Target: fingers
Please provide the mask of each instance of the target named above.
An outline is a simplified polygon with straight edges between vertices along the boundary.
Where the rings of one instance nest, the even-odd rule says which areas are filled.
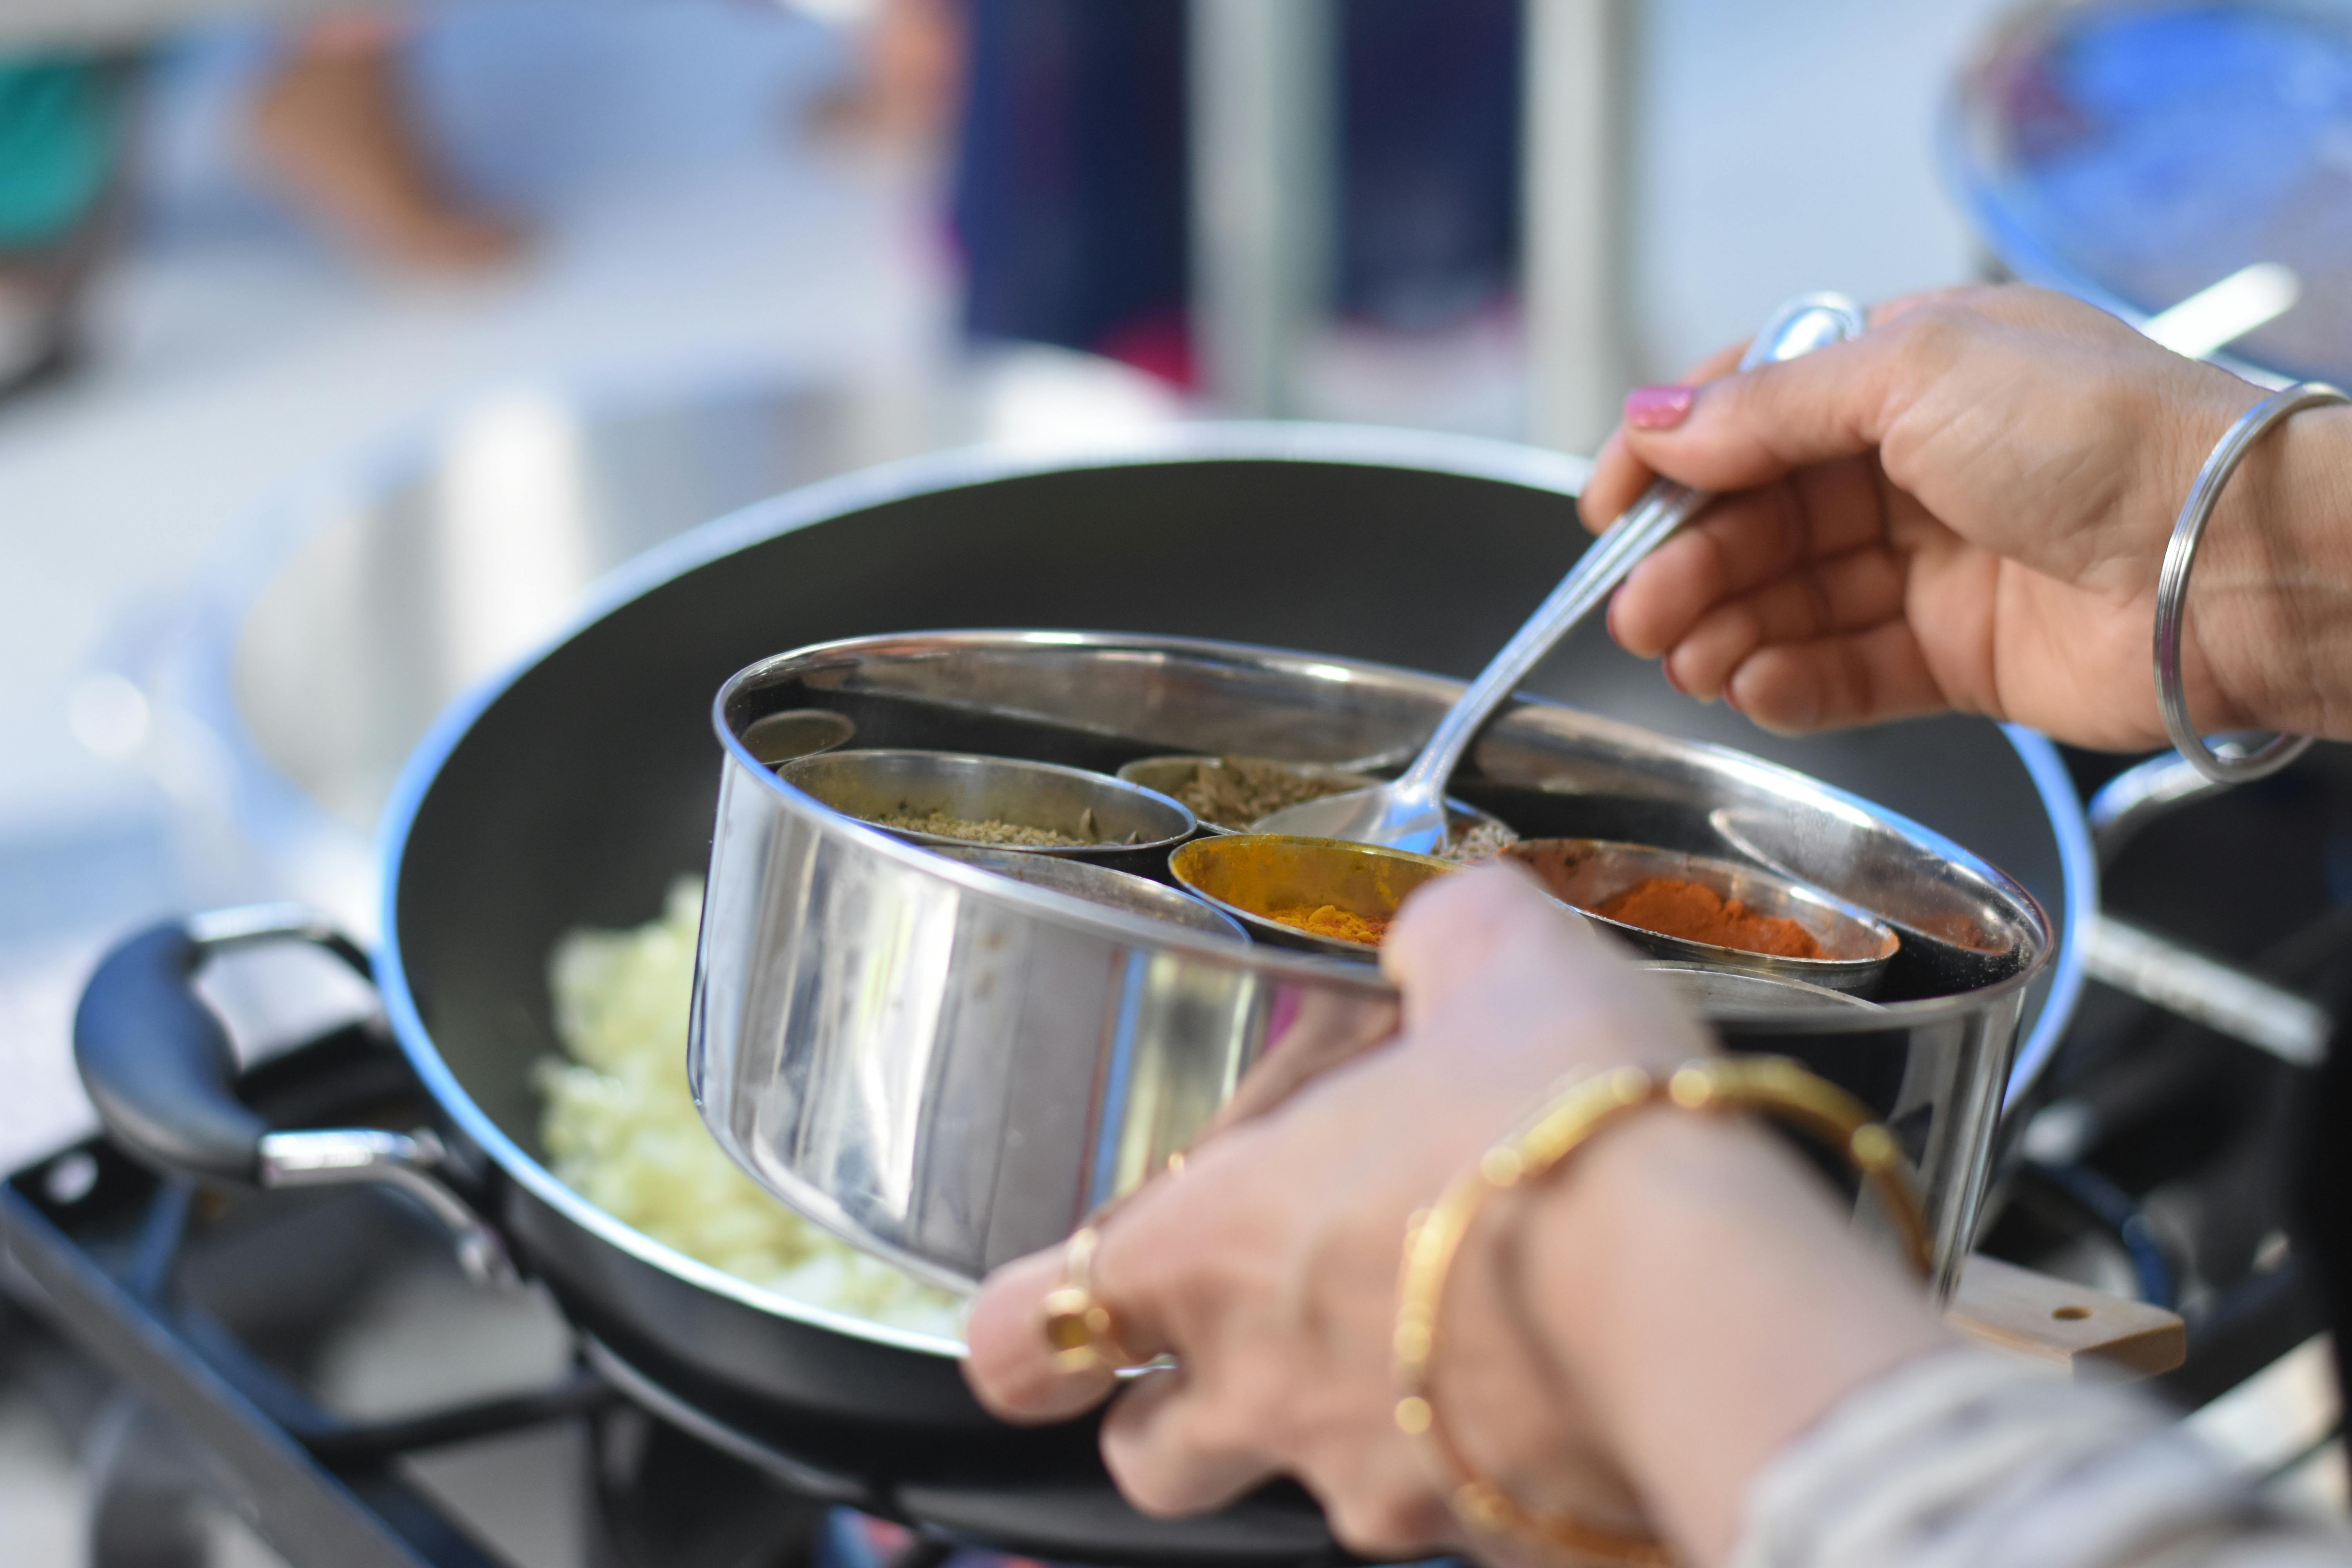
[[[1066,1281],[1067,1247],[1058,1247],[1027,1256],[994,1271],[975,1298],[967,1319],[965,1377],[983,1405],[1004,1419],[1030,1424],[1067,1418],[1099,1404],[1118,1387],[1114,1369],[1101,1362],[1074,1369],[1064,1365],[1045,1336],[1047,1296]],[[1136,1289],[1137,1260],[1170,1241],[1151,1239],[1165,1226],[1166,1186],[1151,1183],[1097,1220],[1098,1237],[1085,1283],[1093,1300],[1109,1312],[1110,1358],[1137,1365],[1172,1348],[1160,1321],[1163,1305],[1147,1283]]]
[[[1374,1562],[1391,1563],[1431,1556],[1435,1551],[1465,1547],[1470,1539],[1441,1494],[1432,1484],[1430,1462],[1404,1442],[1385,1440],[1365,1446],[1349,1456],[1344,1473],[1327,1482],[1320,1492],[1334,1535],[1352,1552]]]
[[[1684,693],[1709,702],[1718,698],[1739,668],[1763,648],[1813,641],[1834,634],[1864,631],[1903,617],[1905,581],[1900,564],[1884,549],[1852,552],[1786,575],[1753,592],[1713,606],[1664,655],[1668,679]]]
[[[1210,1400],[1197,1395],[1181,1371],[1146,1374],[1120,1398],[1105,1418],[1101,1441],[1103,1458],[1120,1489],[1142,1511],[1163,1516],[1187,1514],[1218,1507],[1270,1478],[1276,1468],[1259,1449],[1253,1423],[1234,1419],[1251,1407],[1230,1396]]]
[[[1726,499],[1639,563],[1610,602],[1606,624],[1614,640],[1640,658],[1658,658],[1678,644],[1713,606],[1791,571],[1808,552],[1809,531],[1790,493],[1784,486]]]
[[[1878,543],[1885,537],[1884,505],[1877,475],[1864,463],[1827,464],[1783,483],[1720,499],[1697,520],[1641,563],[1611,601],[1608,625],[1617,642],[1641,657],[1659,657],[1686,637],[1700,618],[1723,602],[1749,593],[1802,567],[1808,560],[1834,556]]]
[[[1410,900],[1382,952],[1413,1010],[1448,1009],[1416,1050],[1408,1041],[1342,1064],[1269,1113],[1197,1148],[1180,1174],[1155,1179],[1100,1222],[1087,1284],[1125,1348],[1139,1356],[1173,1346],[1180,1365],[1117,1383],[1104,1369],[1063,1370],[1043,1337],[1045,1299],[1064,1279],[1061,1256],[1043,1253],[1005,1268],[987,1283],[969,1317],[967,1375],[986,1407],[1016,1421],[1066,1417],[1116,1394],[1103,1426],[1103,1454],[1122,1490],[1146,1511],[1168,1515],[1217,1507],[1280,1470],[1297,1476],[1325,1502],[1343,1541],[1373,1557],[1395,1557],[1449,1538],[1443,1501],[1392,1419],[1391,1346],[1397,1258],[1409,1216],[1565,1069],[1639,1056],[1678,1062],[1704,1047],[1704,1038],[1650,981],[1515,869],[1496,867],[1443,879]]]
[[[1279,1465],[1265,1451],[1267,1433],[1295,1424],[1249,1398],[1205,1397],[1178,1373],[1147,1374],[1128,1390],[1106,1415],[1102,1432],[1102,1455],[1121,1490],[1144,1512],[1163,1516],[1190,1514],[1223,1506],[1286,1469],[1317,1494],[1336,1536],[1350,1551],[1376,1561],[1392,1561],[1461,1543],[1462,1534],[1442,1495],[1431,1484],[1426,1461],[1391,1426],[1385,1397],[1376,1408],[1339,1421],[1314,1423],[1318,1433]],[[1249,1381],[1268,1391],[1285,1384],[1277,1373]]]
[[[1407,1026],[1399,1047],[1402,1071],[1426,1075],[1427,1093],[1463,1103],[1504,1104],[1508,1113],[1465,1136],[1480,1144],[1491,1140],[1546,1082],[1580,1067],[1681,1060],[1706,1051],[1706,1039],[1665,987],[1630,961],[1631,953],[1543,891],[1531,874],[1508,861],[1435,880],[1407,900],[1381,949],[1382,969],[1400,989]]]
[[[1685,416],[1671,428],[1623,431],[1631,457],[1655,471],[1703,490],[1727,492],[1747,489],[1783,477],[1800,467],[1873,452],[1884,433],[1904,331],[1824,346],[1797,360],[1762,366],[1699,386]]]
[[[1475,984],[1506,951],[1529,942],[1578,942],[1590,935],[1582,921],[1543,893],[1530,874],[1512,864],[1496,864],[1434,879],[1407,898],[1379,953],[1382,972],[1402,994],[1406,1028],[1411,1029],[1446,1004],[1459,991]]]
[[[1577,500],[1580,518],[1589,531],[1598,533],[1605,530],[1655,479],[1654,473],[1632,453],[1622,427],[1612,430],[1595,457],[1593,470]]]
[[[1587,526],[1597,531],[1613,521],[1659,473],[1709,491],[1731,491],[1759,485],[1804,465],[1871,449],[1921,383],[1950,361],[1953,340],[2000,320],[2051,313],[2038,291],[1966,285],[1897,297],[1872,309],[1870,331],[1853,342],[1828,346],[1791,362],[1738,372],[1744,343],[1719,350],[1685,374],[1680,384],[1699,389],[1682,419],[1664,429],[1621,426],[1603,445],[1579,506]]]
[[[969,1322],[966,1375],[987,1409],[1012,1420],[1065,1419],[1118,1394],[1103,1424],[1102,1449],[1123,1492],[1147,1511],[1171,1515],[1213,1508],[1265,1479],[1277,1468],[1268,1447],[1284,1426],[1280,1411],[1265,1408],[1277,1386],[1295,1386],[1296,1371],[1286,1366],[1246,1376],[1233,1362],[1264,1338],[1234,1333],[1231,1317],[1267,1300],[1266,1266],[1286,1257],[1297,1206],[1265,1202],[1266,1143],[1244,1127],[1198,1151],[1181,1175],[1154,1180],[1100,1222],[1087,1283],[1122,1350],[1139,1359],[1174,1350],[1180,1365],[1120,1380],[1102,1367],[1062,1371],[1043,1338],[1044,1299],[1063,1279],[1062,1249],[1032,1255],[993,1274],[976,1300]]]
[[[1105,1419],[1101,1441],[1105,1458],[1122,1491],[1146,1512],[1170,1516],[1213,1508],[1257,1484],[1273,1472],[1269,1462],[1232,1422],[1212,1426],[1232,1404],[1193,1398],[1181,1367],[1148,1372],[1130,1380]],[[973,1305],[968,1326],[967,1379],[986,1409],[1004,1419],[1028,1424],[1066,1419],[1089,1409],[1119,1390],[1119,1380],[1105,1366],[1073,1372],[1060,1369],[1042,1336],[1044,1298],[1061,1281],[1062,1248],[1054,1248],[1009,1264],[992,1276]],[[1109,1310],[1123,1347],[1139,1356],[1148,1352],[1128,1341],[1139,1331],[1131,1296],[1120,1296],[1100,1255],[1094,1271],[1094,1293]]]
[[[1656,476],[1627,446],[1622,428],[1612,433],[1596,457],[1594,473],[1579,500],[1580,513],[1588,529],[1597,532],[1605,528],[1653,482]],[[1733,373],[1746,346],[1745,342],[1727,345],[1706,357],[1684,374],[1679,384],[1698,385]]]
[[[1858,633],[1762,648],[1741,663],[1724,689],[1724,700],[1758,724],[1780,733],[1800,733],[1945,711],[1951,704],[1930,671],[1916,635],[1906,623],[1895,621]]]
[[[1318,990],[1303,993],[1288,1028],[1267,1038],[1263,1055],[1246,1070],[1230,1096],[1192,1142],[1193,1150],[1234,1126],[1265,1114],[1329,1071],[1394,1038],[1401,1013],[1392,999],[1370,997],[1344,997]]]
[[[974,1300],[967,1322],[966,1380],[985,1408],[1003,1419],[1022,1423],[1047,1422],[1070,1417],[1103,1401],[1116,1384],[1110,1370],[1099,1367],[1075,1372],[1063,1369],[1044,1337],[1045,1297],[1061,1282],[1063,1250],[1057,1247],[1009,1263],[992,1275]]]

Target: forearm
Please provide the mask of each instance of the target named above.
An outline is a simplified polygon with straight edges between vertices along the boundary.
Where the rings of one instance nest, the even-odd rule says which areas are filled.
[[[1859,1246],[1811,1176],[1756,1127],[1653,1114],[1600,1139],[1528,1216],[1523,1289],[1549,1360],[1586,1401],[1602,1444],[1623,1465],[1651,1518],[1701,1564],[1751,1568],[2347,1568],[2352,1549],[2340,1531],[2273,1509],[2139,1396],[2076,1386],[2028,1365],[1957,1343],[1908,1280]]]
[[[1891,1367],[1951,1342],[1916,1288],[1856,1242],[1815,1179],[1759,1127],[1654,1112],[1597,1140],[1528,1216],[1525,1293],[1552,1361],[1589,1404],[1604,1444],[1625,1468],[1655,1522],[1704,1563],[1723,1563],[1732,1552],[1750,1482],[1776,1453],[1852,1390]]]

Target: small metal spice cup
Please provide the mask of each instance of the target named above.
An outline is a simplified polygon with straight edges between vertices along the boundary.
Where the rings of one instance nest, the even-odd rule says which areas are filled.
[[[1668,961],[1801,982],[1857,996],[1874,993],[1900,945],[1898,933],[1875,915],[1800,881],[1727,859],[1608,840],[1557,838],[1521,841],[1503,850],[1503,858],[1527,867],[1553,896],[1644,952]],[[1761,914],[1794,921],[1813,937],[1822,952],[1819,958],[1780,956],[1675,936],[1601,915],[1597,910],[1617,895],[1652,878],[1697,882],[1727,901],[1736,900]]]

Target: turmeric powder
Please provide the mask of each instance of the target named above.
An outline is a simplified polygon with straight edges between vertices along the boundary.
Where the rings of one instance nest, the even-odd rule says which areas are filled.
[[[1384,938],[1389,920],[1355,914],[1328,903],[1315,908],[1301,907],[1266,910],[1267,918],[1317,936],[1377,946]]]

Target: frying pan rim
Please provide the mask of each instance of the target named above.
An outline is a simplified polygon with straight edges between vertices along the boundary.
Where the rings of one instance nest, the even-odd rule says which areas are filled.
[[[1045,452],[972,447],[912,458],[835,477],[757,501],[679,534],[612,570],[584,595],[578,609],[545,637],[444,708],[409,755],[387,801],[378,835],[379,917],[376,981],[385,1015],[404,1056],[442,1110],[502,1172],[558,1214],[636,1261],[763,1313],[926,1356],[961,1359],[963,1343],[841,1314],[742,1281],[637,1231],[575,1193],[499,1128],[457,1081],[425,1026],[407,981],[399,920],[401,873],[410,833],[436,778],[477,722],[529,672],[605,616],[695,569],[809,526],[900,500],[987,483],[1052,474],[1188,462],[1293,462],[1435,472],[1577,497],[1592,470],[1590,459],[1482,437],[1369,426],[1305,422],[1217,421],[1174,426],[1080,450]],[[2045,963],[2058,977],[2020,1063],[2047,1031],[2053,1046],[2064,1017],[2053,1003],[2081,990],[2080,922],[2074,905],[2074,868],[2091,867],[2087,824],[2071,787],[2053,791],[2051,775],[2064,778],[2053,747],[2043,737],[2003,727],[2029,771],[2061,847],[2070,907]]]

